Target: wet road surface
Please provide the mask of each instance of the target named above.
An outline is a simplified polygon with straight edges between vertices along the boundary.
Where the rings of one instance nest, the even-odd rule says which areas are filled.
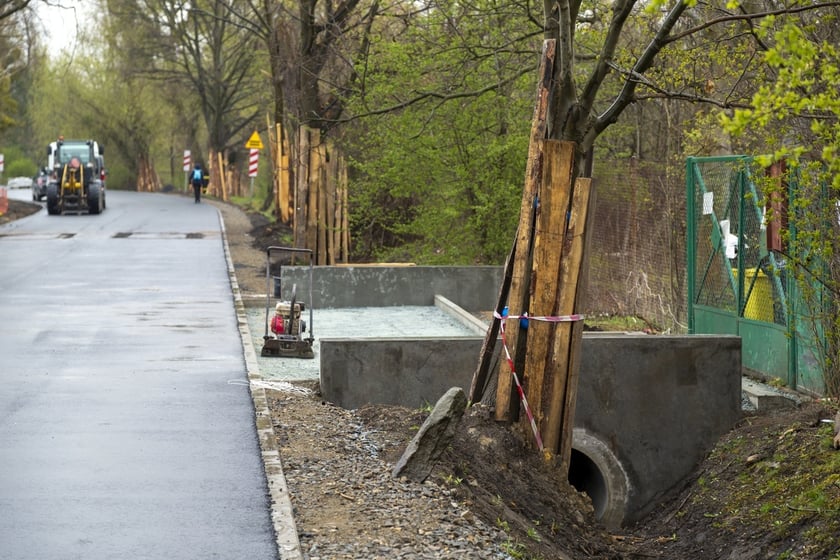
[[[108,208],[99,216],[48,216],[44,211],[0,228],[0,558],[16,559],[265,559],[277,557],[265,476],[254,423],[254,409],[245,381],[246,375],[216,209],[185,197],[108,191]]]

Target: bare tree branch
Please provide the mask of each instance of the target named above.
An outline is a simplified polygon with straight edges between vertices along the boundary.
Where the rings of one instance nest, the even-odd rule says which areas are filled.
[[[363,113],[356,114],[344,119],[338,119],[332,122],[333,125],[341,124],[372,116],[380,115],[398,111],[431,99],[437,99],[441,103],[453,100],[465,98],[478,97],[487,93],[495,90],[516,80],[525,75],[533,72],[534,68],[527,67],[519,69],[513,76],[476,90],[452,93],[430,92],[419,92],[416,96],[384,108],[371,110]]]
[[[709,20],[701,24],[666,38],[663,44],[669,44],[699,32],[703,30],[722,23],[738,21],[746,21],[748,22],[773,16],[794,14],[826,8],[836,7],[840,6],[840,2],[826,2],[828,3],[809,4],[809,5],[755,13],[733,14]]]
[[[638,59],[632,70],[633,75],[641,75],[649,69],[657,55],[666,44],[669,34],[688,6],[685,0],[680,0],[671,10],[662,22],[659,29]],[[624,84],[619,94],[608,109],[595,119],[593,126],[586,134],[586,148],[590,145],[598,135],[608,126],[616,121],[621,113],[632,100],[638,81],[627,79]]]

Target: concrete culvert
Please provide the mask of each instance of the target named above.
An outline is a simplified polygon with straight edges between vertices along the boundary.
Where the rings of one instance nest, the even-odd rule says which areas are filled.
[[[569,483],[579,491],[587,494],[590,498],[593,504],[596,518],[602,519],[608,500],[606,482],[603,475],[596,465],[587,455],[580,451],[573,449],[571,455],[569,475]]]
[[[574,428],[569,474],[569,483],[579,491],[586,493],[592,501],[596,517],[604,526],[610,529],[620,528],[623,523],[627,506],[629,485],[625,470],[617,458],[604,442],[582,428]]]

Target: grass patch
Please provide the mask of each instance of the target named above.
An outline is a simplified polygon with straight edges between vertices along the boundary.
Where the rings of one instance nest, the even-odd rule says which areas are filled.
[[[651,322],[636,316],[612,315],[599,315],[595,316],[585,316],[585,325],[593,330],[608,331],[631,332],[660,332]]]

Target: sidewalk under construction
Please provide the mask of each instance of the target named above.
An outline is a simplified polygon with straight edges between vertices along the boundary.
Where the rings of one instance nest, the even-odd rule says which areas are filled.
[[[617,527],[641,518],[664,492],[686,476],[721,436],[735,424],[741,412],[741,383],[740,338],[731,336],[673,336],[618,333],[585,333],[583,339],[570,477],[591,496],[599,518],[608,527]],[[459,386],[468,391],[483,342],[482,324],[475,315],[494,307],[500,270],[495,267],[315,267],[313,332],[316,342],[315,360],[257,358],[263,379],[319,380],[323,398],[351,410],[365,404],[396,404],[415,408],[434,402],[450,387]],[[255,347],[261,348],[265,310],[255,298],[246,312]],[[306,267],[286,267],[283,282],[305,282]]]

